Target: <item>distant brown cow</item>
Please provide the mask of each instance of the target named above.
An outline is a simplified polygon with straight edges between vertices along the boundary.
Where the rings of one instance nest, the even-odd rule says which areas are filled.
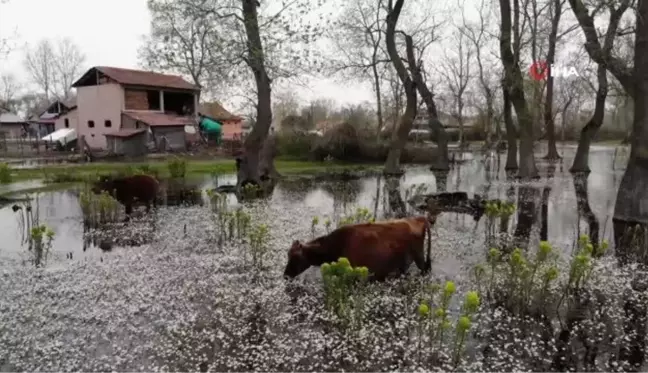
[[[431,260],[430,253],[431,249],[430,226],[435,223],[436,213],[433,218],[416,217],[378,222],[349,225],[340,227],[326,235],[306,243],[294,241],[288,253],[288,262],[283,275],[288,278],[293,278],[305,271],[311,266],[320,266],[324,263],[333,262],[342,257],[346,257],[352,266],[366,266],[369,272],[371,281],[384,281],[390,274],[402,275],[407,271],[413,260],[424,275],[431,269]],[[428,237],[427,257],[425,257],[424,248],[426,233]]]
[[[137,202],[143,203],[146,206],[147,212],[150,211],[151,205],[155,206],[156,199],[160,188],[159,181],[150,175],[136,175],[120,177],[115,177],[107,176],[103,177],[93,185],[92,191],[97,194],[105,191],[112,195],[120,203],[125,206],[126,219],[128,219],[132,212],[133,205]]]

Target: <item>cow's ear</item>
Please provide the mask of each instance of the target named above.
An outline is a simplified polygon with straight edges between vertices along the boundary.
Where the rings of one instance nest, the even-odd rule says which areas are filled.
[[[298,240],[294,240],[291,246],[290,252],[293,253],[301,253],[302,247],[303,247],[300,241]]]

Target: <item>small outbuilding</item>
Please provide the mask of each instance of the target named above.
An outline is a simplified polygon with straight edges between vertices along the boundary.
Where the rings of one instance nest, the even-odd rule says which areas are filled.
[[[147,145],[148,135],[146,129],[141,128],[139,129],[125,129],[105,134],[108,152],[115,155],[120,155],[133,157],[142,156],[147,153]]]

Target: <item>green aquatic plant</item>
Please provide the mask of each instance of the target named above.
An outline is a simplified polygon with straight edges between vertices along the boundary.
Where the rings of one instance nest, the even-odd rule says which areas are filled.
[[[451,281],[446,281],[443,286],[436,283],[429,285],[424,293],[424,298],[418,305],[416,311],[418,319],[419,339],[420,346],[424,337],[428,340],[427,344],[430,349],[434,344],[439,349],[450,342],[453,347],[453,363],[455,367],[459,364],[465,345],[469,329],[471,328],[473,316],[477,313],[481,303],[479,293],[475,291],[470,291],[466,293],[463,305],[459,316],[455,323],[454,329],[455,333],[451,341],[448,341],[448,336],[447,332],[453,328],[449,310],[452,299],[456,292],[456,287],[455,283]]]
[[[212,189],[207,191],[212,220],[217,230],[217,239],[221,247],[226,241],[231,241],[236,238],[240,241],[249,236],[249,229],[251,221],[251,215],[245,211],[242,206],[231,212],[227,200],[227,194],[217,192]]]
[[[262,187],[256,184],[247,184],[241,188],[241,196],[245,199],[251,199],[256,197],[260,195],[262,191]]]
[[[312,218],[311,225],[311,229],[312,237],[315,238],[316,234],[316,229],[319,223],[319,217],[316,216]]]
[[[52,242],[55,235],[53,230],[44,225],[39,225],[31,228],[30,235],[29,250],[33,252],[34,257],[33,262],[36,267],[43,266],[47,259],[52,246]]]
[[[577,253],[570,258],[569,262],[564,265],[560,264],[558,251],[548,242],[542,240],[533,254],[528,254],[520,248],[515,248],[508,256],[504,256],[498,248],[491,248],[488,253],[486,263],[476,266],[473,272],[477,283],[485,285],[483,291],[488,302],[505,306],[508,311],[516,315],[541,314],[548,316],[555,313],[555,307],[559,307],[563,300],[568,300],[584,288],[591,279],[596,259],[595,255],[601,256],[608,244],[604,241],[596,249],[587,236],[582,236],[579,240]]]
[[[177,156],[170,159],[167,163],[167,167],[170,177],[175,179],[183,178],[186,176],[187,168],[187,160],[183,158]]]
[[[79,198],[79,202],[85,223],[94,226],[118,221],[121,208],[121,204],[110,195],[107,191],[103,191],[99,194],[92,192],[88,186],[80,191]]]
[[[363,289],[368,280],[369,272],[366,267],[352,267],[348,259],[344,257],[340,257],[336,262],[324,263],[321,267],[321,272],[323,279],[325,302],[327,309],[335,314],[345,327],[353,325],[359,326],[362,320],[362,315],[363,299],[364,293]]]
[[[326,218],[324,222],[324,225],[328,235],[328,233],[330,233],[331,224],[332,224],[330,219],[328,218]]]
[[[264,260],[267,255],[269,251],[268,242],[270,235],[269,227],[265,224],[259,224],[252,229],[249,233],[249,247],[253,266],[258,269],[262,269],[264,264]]]
[[[338,228],[342,226],[347,225],[363,223],[371,223],[375,222],[375,218],[369,209],[362,207],[358,207],[351,215],[343,216],[338,222]]]
[[[8,164],[4,162],[0,162],[0,184],[8,184],[12,182],[12,178],[11,169]]]

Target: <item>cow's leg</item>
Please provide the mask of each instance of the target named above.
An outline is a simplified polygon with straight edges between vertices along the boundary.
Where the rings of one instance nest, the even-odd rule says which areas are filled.
[[[415,263],[421,272],[421,275],[425,275],[427,272],[425,260],[424,245],[420,243],[416,243],[410,247],[410,252]]]
[[[126,215],[124,220],[125,222],[129,221],[132,214],[133,206],[132,207],[132,202],[129,202],[125,204],[125,215]]]

